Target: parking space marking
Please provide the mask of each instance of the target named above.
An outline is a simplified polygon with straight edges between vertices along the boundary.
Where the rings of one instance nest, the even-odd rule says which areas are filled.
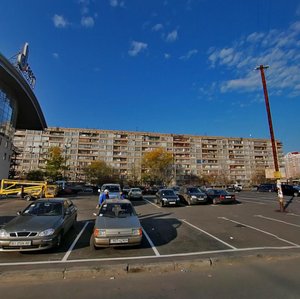
[[[87,221],[80,232],[75,239],[71,245],[61,261],[63,262],[67,261],[68,258],[76,244],[79,239],[87,226],[87,225],[91,222]]]
[[[287,213],[288,216],[291,216],[300,217],[300,215],[299,214],[291,213]]]
[[[194,225],[190,223],[184,219],[180,219],[181,221],[194,228],[197,230],[198,230],[214,239],[231,248],[232,249],[237,249],[237,248],[229,244],[213,235],[205,231]]]
[[[300,225],[295,224],[287,222],[273,218],[269,217],[267,217],[260,215],[254,215],[254,217],[257,217],[273,221],[282,223],[292,226],[299,227],[300,229]]]
[[[257,228],[240,222],[238,222],[234,220],[229,219],[225,217],[218,217],[219,219],[223,219],[223,220],[232,222],[252,229],[268,235],[272,236],[277,239],[281,241],[289,244],[299,248],[300,246],[300,245],[297,244],[284,239],[276,235],[271,233]]]
[[[266,203],[255,201],[253,201],[241,199],[240,201],[243,202],[245,202],[253,204],[266,205]]]
[[[142,199],[145,201],[149,203],[157,208],[159,208],[160,210],[161,207],[146,199]]]
[[[151,247],[155,254],[155,256],[160,256],[160,254],[157,249],[154,245],[154,244],[144,229],[143,227],[142,229],[143,233],[147,239]]]
[[[269,247],[265,246],[263,247],[237,248],[233,249],[226,249],[218,250],[204,251],[184,253],[169,254],[165,255],[154,256],[143,256],[127,257],[105,258],[81,259],[76,259],[72,260],[72,259],[64,261],[60,260],[56,260],[51,261],[49,260],[45,261],[27,262],[16,262],[0,263],[0,267],[3,266],[13,266],[34,265],[57,264],[66,264],[90,262],[109,261],[122,261],[135,260],[164,258],[178,257],[187,256],[195,256],[200,255],[224,253],[237,252],[243,252],[261,250],[284,250],[295,249],[295,246]]]

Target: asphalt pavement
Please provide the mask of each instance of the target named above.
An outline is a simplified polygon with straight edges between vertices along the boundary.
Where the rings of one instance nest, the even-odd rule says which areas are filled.
[[[297,197],[285,213],[278,212],[278,201],[275,193],[262,193],[243,191],[237,194],[238,204],[204,205],[187,206],[183,204],[177,207],[160,207],[154,203],[154,196],[145,196],[143,201],[133,201],[143,228],[144,238],[141,246],[132,248],[107,248],[96,250],[90,247],[89,242],[92,231],[98,197],[93,195],[81,195],[71,198],[78,208],[78,224],[66,236],[60,249],[21,253],[17,252],[0,252],[0,278],[8,281],[17,275],[21,279],[31,277],[36,277],[48,279],[58,277],[65,279],[82,275],[91,277],[121,273],[146,272],[166,272],[210,266],[221,260],[232,260],[250,258],[290,257],[300,255],[300,203]],[[25,207],[29,203],[15,199],[1,199],[0,204],[0,226],[14,217],[18,211]]]

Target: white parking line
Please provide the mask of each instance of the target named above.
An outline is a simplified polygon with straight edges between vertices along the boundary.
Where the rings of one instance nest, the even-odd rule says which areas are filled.
[[[253,204],[266,205],[266,203],[265,203],[254,201],[246,200],[242,199],[239,201],[244,202],[245,202]]]
[[[254,227],[246,224],[229,219],[225,217],[219,217],[217,218],[221,219],[235,223],[252,229],[263,233],[274,237],[275,238],[281,241],[297,247],[300,247],[300,245],[294,243],[279,237],[276,235],[271,233]]]
[[[257,217],[273,221],[282,223],[292,226],[299,227],[300,229],[300,225],[298,225],[291,223],[276,219],[275,218],[267,217],[260,215],[254,215],[254,217]]]
[[[300,217],[300,215],[299,214],[291,213],[287,213],[288,216],[291,216]]]
[[[149,203],[157,208],[159,208],[160,210],[161,207],[146,199],[142,199],[145,201]]]
[[[147,239],[150,245],[156,256],[160,256],[160,254],[154,245],[152,241],[144,229],[142,228],[143,233]]]
[[[65,260],[67,261],[58,260],[54,261],[52,260],[32,262],[16,262],[0,263],[0,267],[3,266],[10,266],[33,265],[56,264],[63,264],[70,263],[68,264],[77,263],[91,262],[108,261],[121,261],[149,259],[160,258],[164,258],[188,256],[194,256],[214,254],[222,253],[239,252],[243,252],[261,250],[284,250],[295,249],[295,246],[270,247],[265,246],[263,247],[237,248],[233,249],[224,249],[220,250],[202,251],[196,252],[180,253],[163,255],[155,256],[137,256],[129,257],[107,258],[81,259],[75,260]]]
[[[77,242],[81,236],[83,232],[87,226],[87,225],[91,222],[87,221],[84,226],[71,245],[65,255],[61,261],[64,262],[66,262],[68,258],[71,253]]]
[[[216,240],[229,247],[233,249],[237,249],[237,248],[233,246],[218,238],[207,232],[192,224],[188,222],[184,219],[180,219],[181,221],[198,230]]]

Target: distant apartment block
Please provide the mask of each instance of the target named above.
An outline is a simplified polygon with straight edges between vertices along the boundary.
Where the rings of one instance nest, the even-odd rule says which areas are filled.
[[[300,178],[300,152],[290,152],[284,156],[285,166],[286,172],[286,176],[287,178],[298,179]]]
[[[173,168],[177,183],[182,183],[192,175],[201,176],[205,175],[226,176],[228,180],[245,184],[249,184],[254,176],[268,168],[274,168],[271,144],[270,140],[265,139],[200,136],[172,134],[162,134],[156,133],[87,129],[57,128],[51,127],[43,131],[29,130],[16,131],[14,138],[14,145],[20,152],[16,159],[16,172],[21,175],[35,169],[43,168],[50,147],[57,146],[61,148],[63,155],[67,160],[68,169],[65,173],[70,181],[85,181],[83,169],[93,161],[102,160],[116,169],[121,178],[125,179],[134,173],[142,174],[141,163],[143,154],[157,148],[161,147],[173,154],[174,160]],[[277,141],[278,158],[281,168],[283,164],[282,144]]]

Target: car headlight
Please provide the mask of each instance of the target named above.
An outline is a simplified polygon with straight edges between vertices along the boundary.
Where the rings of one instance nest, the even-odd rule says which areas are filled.
[[[139,236],[143,235],[142,234],[142,229],[140,228],[138,229],[132,229],[132,235]]]
[[[190,197],[193,199],[197,199],[197,196],[193,195]]]
[[[6,230],[2,229],[0,229],[0,236],[1,238],[5,237],[9,237],[10,236],[8,232]]]
[[[106,230],[104,229],[95,229],[94,232],[94,236],[97,237],[105,237],[106,235]]]
[[[166,198],[162,198],[163,201],[167,201],[167,199]]]
[[[181,199],[178,197],[177,196],[176,201],[179,201]]]
[[[54,234],[55,231],[52,227],[51,229],[47,229],[39,233],[38,236],[44,237],[45,236],[49,236],[53,234]]]

